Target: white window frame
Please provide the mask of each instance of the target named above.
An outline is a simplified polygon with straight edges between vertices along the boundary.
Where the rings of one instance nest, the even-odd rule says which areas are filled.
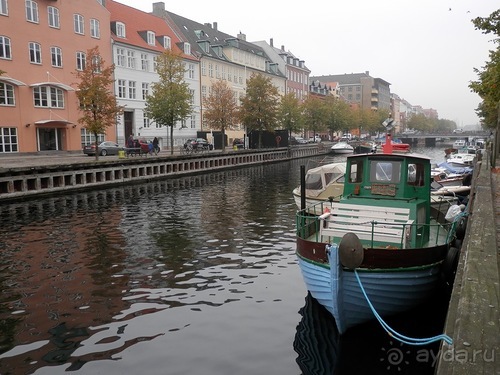
[[[84,35],[84,17],[80,14],[75,14],[73,15],[74,21],[74,32],[77,34]]]
[[[134,81],[128,81],[128,98],[131,99],[137,99],[136,92],[136,82]]]
[[[64,109],[64,93],[62,89],[48,85],[44,86],[33,87],[33,92],[34,106],[38,108],[53,108]]]
[[[136,64],[135,63],[135,52],[132,50],[127,50],[127,68],[134,69],[135,69]]]
[[[19,137],[18,136],[16,127],[0,127],[0,153],[17,153],[19,150],[18,145],[18,141]]]
[[[189,63],[187,64],[188,78],[190,79],[194,79],[195,77],[195,65],[191,63]]]
[[[127,98],[126,81],[127,80],[119,79],[117,81],[118,90],[117,88],[117,94],[118,98],[122,98],[123,99]]]
[[[42,62],[41,46],[39,43],[35,42],[29,42],[29,57],[30,63],[37,64],[41,64]]]
[[[142,71],[150,72],[150,66],[149,55],[145,53],[141,53],[141,67]]]
[[[0,35],[0,59],[6,59],[11,60],[12,58],[11,43],[10,38]]]
[[[126,27],[124,23],[120,22],[116,22],[116,33],[117,37],[124,38],[126,38]]]
[[[147,100],[147,96],[149,95],[149,83],[145,82],[143,82],[142,85],[142,100]]]
[[[126,65],[126,60],[125,49],[120,47],[117,47],[116,50],[116,55],[117,59],[116,64],[118,66],[125,67]]]
[[[191,45],[189,43],[185,42],[184,41],[184,46],[183,46],[184,48],[183,49],[185,54],[190,55],[191,53]]]
[[[99,20],[92,18],[90,21],[90,27],[91,37],[93,38],[100,39],[100,25]]]
[[[147,37],[147,43],[152,46],[155,46],[156,44],[156,39],[155,33],[151,31],[147,31],[146,35]]]
[[[35,1],[31,0],[25,0],[26,18],[27,22],[39,23],[38,10],[38,5]]]
[[[76,54],[76,69],[80,71],[84,70],[85,69],[86,61],[86,53],[81,51],[77,51]]]
[[[60,29],[60,16],[59,9],[55,7],[51,6],[47,6],[48,23],[49,27]]]
[[[164,36],[163,39],[163,47],[166,49],[171,49],[171,38],[168,36]]]
[[[15,106],[15,95],[14,86],[9,84],[5,82],[0,81],[0,106]]]
[[[51,54],[51,62],[53,67],[57,67],[60,68],[63,66],[62,61],[62,49],[59,47],[55,46],[51,46],[50,48]]]
[[[8,14],[8,0],[0,0],[0,15],[3,15],[7,16]]]

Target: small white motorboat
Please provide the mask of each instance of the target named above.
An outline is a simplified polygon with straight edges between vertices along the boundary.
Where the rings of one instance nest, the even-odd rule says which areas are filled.
[[[353,146],[352,146],[346,142],[338,142],[331,147],[331,152],[335,154],[349,154],[354,152],[354,150]]]
[[[454,153],[456,154],[451,154],[447,160],[447,163],[454,167],[460,167],[473,166],[475,155],[466,153]]]

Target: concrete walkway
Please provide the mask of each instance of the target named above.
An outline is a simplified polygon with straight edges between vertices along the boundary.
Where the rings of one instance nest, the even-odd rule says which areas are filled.
[[[466,375],[477,374],[500,374],[500,289],[499,284],[500,254],[498,246],[500,242],[500,168],[492,169],[487,158],[483,158],[480,168],[475,171],[473,184],[474,202],[469,218],[451,298],[444,332],[453,338],[453,345],[442,343],[435,374],[444,374]],[[500,159],[495,165],[500,165]]]

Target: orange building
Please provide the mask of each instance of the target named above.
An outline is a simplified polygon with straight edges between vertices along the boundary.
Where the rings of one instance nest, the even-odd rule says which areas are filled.
[[[110,14],[103,4],[104,0],[0,0],[0,70],[4,72],[0,77],[0,153],[31,152],[61,150],[76,151],[82,149],[82,145],[93,141],[92,136],[77,123],[81,115],[76,94],[77,80],[74,72],[82,67],[88,49],[98,46],[106,65],[112,64],[110,26]],[[116,140],[116,128],[110,125],[106,138],[110,140]]]

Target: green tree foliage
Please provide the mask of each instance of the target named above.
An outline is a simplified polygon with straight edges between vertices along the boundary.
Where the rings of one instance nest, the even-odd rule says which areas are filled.
[[[311,130],[313,133],[314,138],[318,132],[326,130],[327,114],[327,107],[324,101],[314,96],[309,96],[303,103],[302,105],[304,122],[306,130]]]
[[[191,104],[192,96],[189,89],[189,85],[184,81],[185,68],[185,64],[181,57],[168,48],[160,55],[156,59],[156,70],[159,76],[159,81],[152,84],[152,93],[147,97],[145,111],[148,117],[154,121],[160,126],[166,126],[170,127],[170,142],[171,154],[173,154],[173,129],[176,122],[186,119],[192,112]]]
[[[280,105],[278,112],[278,116],[279,122],[282,128],[288,130],[288,138],[290,138],[293,132],[297,132],[301,130],[303,125],[302,126],[301,106],[299,101],[296,97],[294,93],[288,93],[283,96],[281,100]]]
[[[259,130],[258,147],[262,148],[262,135],[263,131],[274,131],[277,124],[278,107],[280,102],[280,97],[277,88],[272,84],[271,79],[260,74],[253,74],[247,81],[246,95],[241,99],[240,114],[241,123],[245,125],[247,132],[253,130]]]
[[[353,120],[351,109],[349,105],[345,101],[338,99],[333,96],[327,96],[324,103],[325,107],[325,123],[330,135],[333,140],[333,133],[342,131],[345,129],[349,129]]]
[[[490,59],[482,69],[473,68],[476,74],[477,72],[479,79],[476,81],[472,81],[469,85],[472,91],[476,93],[481,97],[482,101],[476,110],[477,115],[483,120],[483,124],[488,128],[495,128],[500,122],[499,118],[500,106],[500,38],[500,10],[495,10],[489,17],[485,18],[479,17],[471,20],[477,30],[481,30],[485,34],[494,34],[495,37],[493,41],[496,46],[495,50],[491,50],[489,55]]]
[[[211,92],[203,101],[205,110],[203,114],[203,120],[209,128],[220,130],[222,133],[222,139],[225,140],[225,134],[226,130],[232,129],[238,120],[238,106],[233,92],[225,80],[217,80],[211,87]],[[223,140],[222,150],[225,151],[225,143]]]
[[[114,94],[112,90],[114,81],[113,77],[114,65],[106,66],[100,54],[97,46],[87,51],[86,60],[84,69],[75,73],[76,77],[80,80],[78,84],[77,96],[79,100],[82,117],[79,118],[78,122],[94,135],[95,139],[96,152],[95,156],[97,161],[100,155],[97,151],[98,143],[98,134],[104,134],[107,128],[115,124],[117,115],[121,113],[123,108],[118,105]]]

